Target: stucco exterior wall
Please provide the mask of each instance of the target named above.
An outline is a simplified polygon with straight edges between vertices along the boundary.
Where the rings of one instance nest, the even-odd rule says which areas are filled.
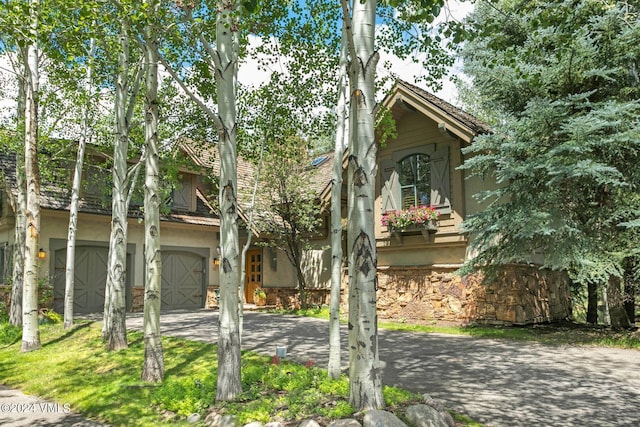
[[[283,251],[271,248],[262,248],[263,258],[263,281],[262,286],[265,288],[295,288],[297,285],[297,281],[295,271],[292,265]]]
[[[166,246],[174,246],[204,248],[209,248],[209,258],[207,262],[208,276],[208,285],[213,286],[218,285],[218,274],[213,262],[218,244],[216,230],[212,227],[161,222],[161,245]],[[68,212],[44,210],[42,214],[42,231],[40,237],[40,247],[46,250],[49,257],[41,264],[40,277],[51,277],[52,273],[50,239],[61,239],[66,240],[68,231]],[[78,219],[77,240],[109,243],[111,217],[106,215],[80,214]],[[144,223],[130,218],[128,224],[128,244],[135,246],[134,270],[132,287],[144,287]]]
[[[416,147],[432,145],[434,151],[448,146],[449,158],[449,174],[451,205],[451,212],[442,214],[438,222],[438,231],[429,239],[425,239],[421,236],[402,236],[400,240],[389,232],[381,225],[382,209],[382,188],[384,184],[382,174],[378,174],[376,185],[376,199],[374,208],[375,222],[375,230],[378,248],[378,266],[441,264],[459,264],[465,260],[466,237],[460,233],[460,226],[465,215],[466,195],[462,172],[456,169],[463,162],[460,150],[460,140],[439,129],[437,124],[418,112],[406,113],[397,123],[398,138],[388,141],[384,147],[380,147],[378,155],[378,164],[388,161],[396,162],[399,158],[412,152]]]

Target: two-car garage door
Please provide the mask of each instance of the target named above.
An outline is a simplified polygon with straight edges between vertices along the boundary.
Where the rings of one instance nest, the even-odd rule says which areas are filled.
[[[204,307],[206,264],[206,258],[203,254],[203,250],[183,250],[173,248],[162,252],[163,257],[162,278],[162,309],[195,309]],[[107,275],[107,266],[108,248],[105,244],[88,242],[76,246],[74,301],[74,313],[93,313],[102,311],[104,306],[104,291]],[[54,305],[56,311],[63,313],[65,278],[66,246],[52,251],[55,271],[54,278]],[[130,250],[128,255],[127,290],[127,307],[131,310],[131,300],[130,296],[133,273],[132,268],[135,251]]]

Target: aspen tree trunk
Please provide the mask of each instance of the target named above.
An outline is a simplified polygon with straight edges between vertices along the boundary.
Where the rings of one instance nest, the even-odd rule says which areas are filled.
[[[39,5],[39,0],[30,0],[30,12],[31,22],[30,35],[31,39],[27,48],[27,56],[26,60],[27,78],[25,122],[25,175],[27,187],[26,201],[27,209],[26,214],[27,228],[25,234],[25,260],[23,290],[23,332],[21,348],[21,352],[33,351],[40,348],[40,341],[38,319],[38,258],[40,223],[40,180],[37,155],[38,133],[38,113],[39,71],[38,67],[39,55],[37,41],[37,36]]]
[[[348,112],[347,107],[348,85],[346,71],[348,63],[346,31],[344,24],[340,57],[340,72],[338,82],[337,121],[334,156],[331,202],[331,246],[332,254],[330,302],[329,337],[329,351],[328,376],[335,379],[339,378],[341,373],[340,318],[340,300],[342,261],[343,254],[342,247],[342,208],[341,204],[342,192],[342,164],[345,140],[348,135],[346,128]]]
[[[358,411],[384,407],[378,349],[376,299],[377,277],[377,258],[374,228],[374,197],[376,169],[375,114],[375,73],[379,55],[374,49],[376,0],[367,0],[363,2],[357,1],[353,3],[352,42],[350,39],[351,63],[351,103],[354,116],[350,147],[351,155],[349,159],[351,176],[349,189],[352,193],[353,203],[349,226],[350,240],[351,275],[349,289],[350,402]]]
[[[25,255],[26,211],[26,188],[24,172],[24,154],[20,154],[17,149],[16,160],[16,176],[17,194],[15,200],[11,200],[14,206],[15,217],[13,253],[12,287],[10,308],[9,313],[9,323],[16,326],[22,326],[23,281],[24,279]],[[21,68],[18,100],[17,119],[19,133],[25,134],[25,112],[26,82],[27,78],[25,74],[26,69],[23,64]]]
[[[25,214],[26,210],[26,192],[24,170],[20,163],[24,161],[22,156],[16,156],[16,168],[17,194],[15,202],[15,216],[13,254],[12,288],[9,318],[10,325],[22,326],[23,283],[24,279],[25,257],[26,218]]]
[[[220,299],[218,350],[218,371],[216,400],[221,401],[233,400],[242,391],[241,378],[241,364],[238,303],[239,275],[239,245],[237,220],[238,216],[237,205],[237,156],[236,89],[239,43],[237,26],[234,21],[236,19],[237,5],[235,1],[218,1],[217,6],[216,39],[217,45],[217,54],[214,58],[216,69],[217,99],[219,115],[219,148],[221,159],[219,204],[220,208],[221,234]]]
[[[81,136],[79,142],[72,186],[71,195],[66,253],[65,286],[64,309],[64,328],[67,329],[73,326],[74,311],[75,261],[75,247],[79,199],[80,188],[82,180],[83,165],[86,146],[90,137],[89,125],[89,118],[92,94],[92,63],[95,51],[95,39],[91,38],[90,42],[89,63],[87,64],[86,77],[86,96],[88,97],[83,108],[83,119]]]
[[[108,308],[105,300],[106,325],[106,331],[107,350],[111,351],[127,348],[126,327],[126,261],[127,239],[127,189],[126,182],[127,172],[128,134],[127,105],[126,100],[128,91],[127,84],[129,69],[129,46],[128,33],[124,21],[121,26],[120,41],[121,51],[119,55],[119,70],[116,83],[115,108],[113,172],[112,211],[111,229],[107,280]]]
[[[158,123],[159,119],[158,108],[158,44],[153,26],[149,24],[146,28],[145,40],[146,78],[146,96],[145,109],[146,113],[145,132],[146,156],[144,197],[145,242],[145,275],[144,314],[144,342],[145,350],[142,380],[149,382],[161,382],[164,377],[164,360],[160,325],[162,262],[160,239],[160,204],[159,185],[160,181],[158,143]],[[152,17],[156,6],[154,0],[147,1],[149,13]]]

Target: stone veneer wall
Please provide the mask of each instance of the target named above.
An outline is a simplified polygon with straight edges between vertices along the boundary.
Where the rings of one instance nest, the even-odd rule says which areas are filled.
[[[482,283],[482,274],[470,275],[462,278],[468,297],[465,307],[465,316],[468,321],[474,321],[480,323],[514,324],[519,325],[540,323],[567,319],[572,316],[572,308],[570,291],[571,281],[566,273],[560,271],[542,270],[535,266],[512,265],[504,267],[495,277]]]
[[[416,322],[440,321],[461,323],[510,324],[529,324],[561,320],[571,317],[570,281],[565,273],[539,269],[533,266],[512,265],[506,267],[490,280],[483,280],[483,274],[474,274],[461,277],[454,274],[456,268],[422,266],[380,267],[378,273],[378,287],[377,300],[378,316],[382,319]],[[299,296],[296,288],[282,288],[264,288],[267,295],[267,305],[280,309],[300,308]],[[309,306],[329,305],[330,289],[307,289],[307,301]],[[143,307],[144,288],[134,287],[132,291],[132,311],[141,311]],[[347,272],[342,277],[341,309],[344,314],[348,313]],[[205,308],[217,308],[215,294],[216,287],[208,287]]]
[[[483,275],[479,273],[462,277],[454,274],[456,268],[421,266],[379,267],[377,300],[378,316],[382,319],[388,319],[412,322],[442,321],[462,323],[473,322],[491,324],[527,324],[561,320],[571,317],[570,282],[565,273],[545,270],[540,270],[536,266],[506,266],[494,279],[483,281]],[[346,313],[348,309],[346,295],[342,300],[342,310]]]
[[[464,286],[459,277],[452,274],[455,269],[437,269],[427,266],[403,266],[399,267],[383,267],[378,269],[378,317],[388,319],[424,322],[433,320],[459,322],[465,321],[464,310],[467,301]]]
[[[39,288],[38,294],[39,309],[52,309],[54,304],[53,293],[53,288],[50,286],[43,286]],[[11,296],[11,285],[0,285],[0,302],[9,310],[10,306]]]
[[[0,304],[4,304],[4,305],[8,310],[10,306],[11,294],[11,286],[9,285],[0,285]]]
[[[135,286],[131,290],[131,312],[142,312],[144,309],[144,287]]]

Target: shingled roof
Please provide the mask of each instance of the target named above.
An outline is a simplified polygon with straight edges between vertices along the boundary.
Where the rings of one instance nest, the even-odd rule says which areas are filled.
[[[198,192],[195,212],[174,210],[167,214],[161,215],[161,220],[171,222],[212,226],[219,226],[219,220],[212,212],[204,195]],[[40,204],[42,209],[59,210],[70,210],[71,190],[60,183],[44,182],[41,185]],[[15,196],[17,192],[16,169],[16,158],[15,153],[0,153],[0,165],[6,190]],[[104,215],[111,215],[111,205],[105,198],[92,195],[88,195],[79,199],[79,212]],[[132,202],[128,214],[132,218],[139,218],[143,216],[138,204]],[[110,171],[102,170],[106,174],[110,174]],[[92,168],[90,164],[85,168]]]
[[[238,200],[240,217],[247,223],[250,212],[256,173],[256,166],[251,162],[246,160],[241,157],[237,157]],[[313,169],[311,188],[320,200],[327,200],[331,190],[332,174],[334,152],[328,152],[317,156],[313,158],[309,167]],[[216,177],[220,175],[220,158],[217,144],[198,144],[183,140],[178,147],[193,160],[196,166],[211,170]],[[259,233],[261,228],[261,222],[269,216],[269,212],[255,211],[253,220],[255,233]],[[260,185],[258,189],[256,206],[266,206],[269,204],[264,200],[266,195],[260,191]]]
[[[470,114],[421,88],[402,80],[397,80],[396,84],[392,89],[383,102],[386,107],[391,109],[396,120],[406,113],[406,107],[419,111],[431,118],[438,124],[442,123],[446,125],[446,129],[469,143],[476,135],[480,134],[491,133],[492,131],[488,125]]]

